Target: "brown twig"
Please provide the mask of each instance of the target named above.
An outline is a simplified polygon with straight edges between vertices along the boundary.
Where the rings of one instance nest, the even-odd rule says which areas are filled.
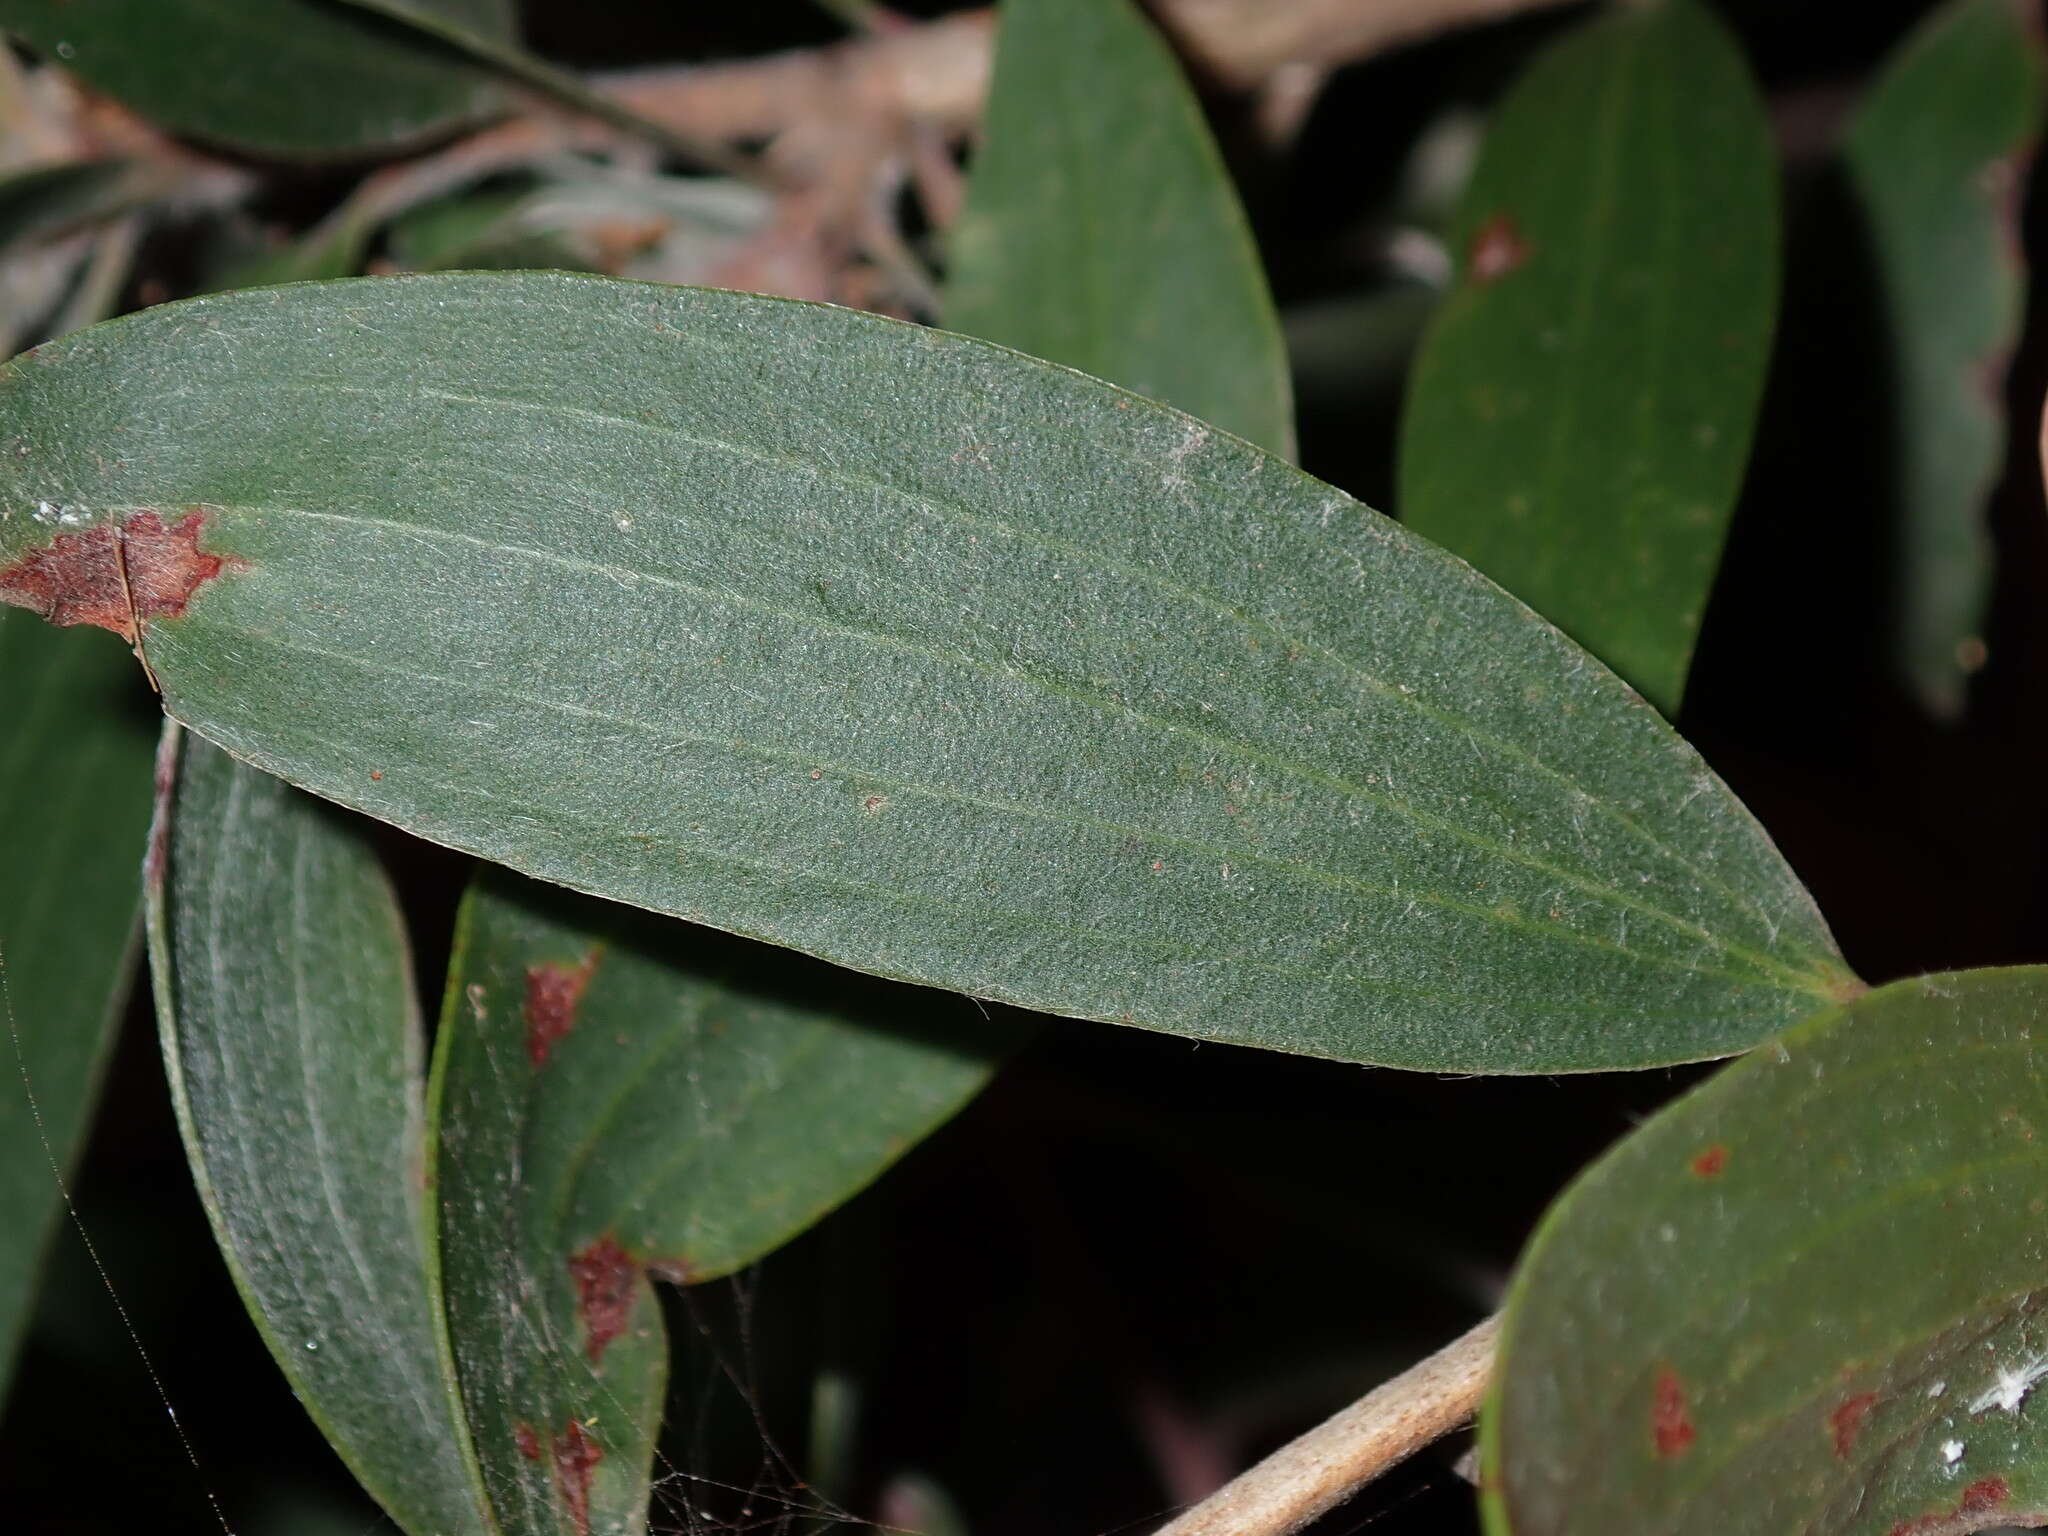
[[[957,134],[974,126],[988,81],[993,39],[993,11],[976,8],[925,24],[877,31],[829,46],[712,65],[653,70],[609,77],[602,88],[632,110],[697,137],[718,140],[771,140],[821,118],[916,119]],[[1254,90],[1287,66],[1330,66],[1351,62],[1452,29],[1565,3],[1569,0],[1155,0],[1158,19],[1217,85],[1232,90]]]
[[[1279,1450],[1159,1530],[1155,1536],[1286,1536],[1344,1501],[1369,1481],[1472,1418],[1492,1368],[1499,1323],[1498,1316],[1487,1319],[1458,1339]]]

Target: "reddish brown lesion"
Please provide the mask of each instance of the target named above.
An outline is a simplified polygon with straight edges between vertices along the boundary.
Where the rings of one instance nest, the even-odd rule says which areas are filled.
[[[1996,1514],[2011,1498],[2010,1486],[2002,1476],[1990,1476],[1976,1480],[1963,1489],[1958,1503],[1952,1510],[1935,1512],[1899,1521],[1890,1528],[1886,1536],[1956,1536],[1984,1529],[1995,1523],[2004,1523]]]
[[[587,1356],[593,1365],[599,1364],[605,1348],[626,1330],[635,1301],[640,1265],[609,1232],[569,1258],[568,1267],[577,1291],[577,1311],[585,1329]]]
[[[1717,1178],[1725,1169],[1729,1155],[1727,1145],[1717,1142],[1709,1145],[1699,1151],[1690,1161],[1690,1168],[1695,1176],[1705,1179]]]
[[[1532,249],[1513,217],[1505,212],[1496,212],[1474,232],[1467,252],[1466,271],[1472,281],[1483,284],[1494,282],[1520,268],[1528,259]]]
[[[593,950],[577,966],[543,963],[527,968],[524,1014],[526,1025],[526,1047],[530,1062],[537,1069],[545,1064],[554,1047],[573,1030],[583,995],[596,967],[599,953]]]
[[[1828,1421],[1836,1457],[1846,1459],[1850,1455],[1864,1419],[1877,1401],[1876,1392],[1863,1392],[1847,1398],[1830,1413]]]
[[[570,1418],[559,1435],[549,1434],[544,1452],[540,1434],[528,1423],[515,1424],[514,1437],[518,1452],[525,1460],[540,1462],[545,1454],[551,1465],[557,1492],[578,1536],[587,1536],[591,1528],[592,1481],[594,1470],[603,1459],[603,1449],[581,1420]]]
[[[553,1462],[558,1491],[578,1536],[588,1536],[591,1529],[591,1488],[593,1471],[603,1458],[602,1448],[579,1420],[571,1419],[563,1432],[553,1443]]]
[[[1674,1369],[1666,1365],[1659,1371],[1653,1386],[1651,1417],[1654,1444],[1658,1456],[1669,1459],[1684,1453],[1696,1439],[1696,1429],[1691,1419],[1683,1382]]]
[[[181,615],[200,588],[241,563],[201,549],[200,538],[210,520],[205,510],[193,508],[169,523],[154,510],[143,510],[77,532],[58,533],[48,544],[29,550],[0,572],[0,602],[27,608],[56,625],[93,624],[116,633],[133,646],[150,621]]]

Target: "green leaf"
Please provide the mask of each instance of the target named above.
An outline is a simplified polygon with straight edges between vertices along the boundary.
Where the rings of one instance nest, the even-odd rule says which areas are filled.
[[[148,180],[132,163],[117,159],[44,164],[0,176],[0,251],[13,246],[16,242],[52,238],[125,210],[143,194]]]
[[[462,912],[436,1067],[440,1205],[449,1320],[479,1452],[505,1518],[515,1531],[640,1529],[665,1377],[667,1347],[647,1271],[690,1282],[723,1275],[767,1253],[861,1188],[981,1087],[1015,1027],[981,1020],[967,1003],[876,984],[736,941],[494,872],[476,883]]]
[[[160,770],[165,785],[148,879],[150,946],[165,1060],[190,1161],[218,1241],[261,1335],[308,1411],[367,1490],[414,1536],[462,1536],[496,1529],[478,1491],[440,1320],[424,1178],[423,1046],[408,949],[398,905],[363,827],[206,744],[168,728]]]
[[[477,68],[404,28],[326,0],[0,0],[0,27],[21,36],[84,80],[171,131],[265,153],[329,157],[397,145],[480,114],[496,100],[495,87]],[[510,35],[511,0],[431,0],[431,9],[486,35]]]
[[[1643,1126],[1581,1178],[1542,1222],[1514,1283],[1483,1441],[1489,1529],[1519,1536],[1802,1532],[1814,1536],[1922,1536],[2040,1523],[2048,1513],[2048,1390],[2048,1226],[2043,1220],[2048,1121],[2048,968],[1956,973],[1897,983],[1813,1020],[1728,1068]]]
[[[1770,350],[1779,286],[1779,216],[1770,124],[1741,57],[1719,24],[1694,0],[1625,5],[1549,48],[1498,107],[1451,237],[1462,258],[1459,285],[1438,311],[1412,373],[1400,448],[1398,504],[1403,521],[1491,574],[1619,672],[1668,715],[1675,714],[1746,462]]]
[[[1068,1014],[1326,1056],[1438,1069],[1549,1071],[1693,1059],[1753,1044],[1852,984],[1812,903],[1751,817],[1668,726],[1588,656],[1468,567],[1281,461],[1170,409],[1001,348],[861,314],[747,295],[527,272],[370,279],[233,293],[145,311],[49,345],[0,369],[0,597],[125,628],[131,596],[171,713],[265,769],[425,836],[553,881],[794,947],[861,969]]]
[[[2017,231],[2018,209],[2041,124],[2044,72],[2038,7],[2029,0],[1955,0],[1929,18],[1890,62],[1851,125],[1844,156],[1848,177],[1864,221],[1883,307],[1895,415],[1874,451],[1888,454],[1898,500],[1896,619],[1891,631],[1901,672],[1929,709],[1946,717],[1959,712],[1966,676],[1981,661],[1993,555],[1983,507],[2004,461],[2006,431],[2002,383],[2022,319],[2026,276]]]
[[[140,886],[137,876],[148,824],[151,713],[118,644],[95,635],[64,633],[0,609],[0,883],[0,1002],[14,1036],[0,1050],[0,1271],[0,1396],[4,1390],[61,1200],[49,1157],[68,1167],[82,1142],[102,1065],[132,980]]]
[[[975,159],[967,203],[951,237],[946,324],[1116,382],[1224,427],[1285,456],[1293,452],[1293,415],[1286,356],[1255,243],[1201,111],[1171,52],[1127,0],[1004,0],[983,144]]]

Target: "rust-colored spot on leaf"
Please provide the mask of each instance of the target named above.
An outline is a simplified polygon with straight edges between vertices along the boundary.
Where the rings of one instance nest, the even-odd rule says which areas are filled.
[[[1690,1418],[1683,1382],[1671,1367],[1665,1366],[1659,1372],[1653,1388],[1652,1427],[1656,1452],[1660,1457],[1671,1458],[1684,1453],[1696,1439],[1696,1430]]]
[[[603,1457],[602,1449],[580,1421],[571,1418],[564,1432],[553,1444],[553,1463],[560,1496],[578,1536],[587,1536],[591,1528],[590,1510],[592,1473]]]
[[[524,1014],[527,1027],[526,1046],[531,1064],[537,1069],[545,1064],[554,1046],[573,1030],[583,993],[596,967],[597,956],[594,951],[574,967],[550,963],[538,964],[527,969]]]
[[[1877,1400],[1876,1392],[1863,1392],[1850,1397],[1837,1406],[1830,1414],[1827,1421],[1832,1435],[1834,1451],[1836,1457],[1846,1459],[1851,1453],[1863,1420]]]
[[[1700,1151],[1690,1162],[1691,1171],[1700,1178],[1713,1178],[1722,1173],[1726,1166],[1729,1153],[1724,1143],[1713,1143]]]
[[[195,509],[169,525],[154,511],[138,511],[120,522],[108,521],[82,531],[58,534],[48,545],[30,550],[0,573],[0,602],[27,608],[56,625],[97,624],[135,645],[138,628],[157,618],[181,615],[198,589],[237,562],[201,551],[198,540],[209,518]]]
[[[567,1261],[578,1292],[578,1311],[586,1331],[586,1351],[593,1366],[599,1362],[605,1348],[625,1330],[635,1300],[638,1265],[609,1232]]]
[[[1958,1503],[1952,1511],[1930,1513],[1897,1522],[1889,1529],[1888,1536],[1939,1536],[1982,1528],[1978,1518],[1997,1510],[2009,1501],[2011,1494],[2009,1483],[2001,1476],[1989,1476],[1975,1481],[1963,1489]]]
[[[538,1435],[530,1424],[519,1423],[514,1426],[515,1444],[520,1455],[530,1461],[539,1461],[543,1453]]]
[[[1482,224],[1472,237],[1467,258],[1467,273],[1477,283],[1492,283],[1516,270],[1527,261],[1531,248],[1522,236],[1515,220],[1506,212],[1495,214]]]

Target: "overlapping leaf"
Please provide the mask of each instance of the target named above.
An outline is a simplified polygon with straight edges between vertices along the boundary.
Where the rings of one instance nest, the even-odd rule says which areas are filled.
[[[865,1184],[978,1089],[1014,1032],[956,1000],[877,983],[717,935],[500,874],[471,891],[462,921],[437,1070],[442,1225],[450,1322],[481,1457],[505,1518],[518,1531],[637,1529],[645,1503],[668,1352],[647,1272],[689,1282],[728,1273],[785,1241]]]
[[[419,1024],[400,916],[363,825],[191,738],[171,757],[151,878],[151,931],[166,1054],[193,1165],[218,1236],[259,1328],[307,1408],[369,1490],[415,1536],[496,1530],[574,1535],[642,1528],[667,1350],[645,1273],[708,1279],[759,1257],[862,1187],[980,1086],[1009,1031],[978,1018],[935,1039],[928,1010],[971,1011],[960,1001],[888,986],[497,872],[467,902],[440,1040],[431,1128],[423,1114]]]
[[[14,1036],[0,1043],[0,1244],[0,1396],[4,1388],[60,1203],[47,1152],[68,1165],[83,1139],[101,1063],[130,986],[140,892],[139,869],[148,821],[150,714],[120,646],[104,636],[54,631],[23,614],[0,611],[0,879],[0,968],[4,968],[4,1011]]]
[[[24,38],[92,86],[123,101],[163,128],[265,153],[337,155],[395,145],[478,113],[494,99],[490,81],[472,65],[405,28],[331,0],[0,0],[0,28]],[[511,0],[416,0],[416,4],[483,34],[502,37],[511,30]]]
[[[1545,52],[1498,108],[1452,233],[1461,264],[1458,288],[1438,310],[1412,374],[1400,447],[1398,510],[1406,524],[1472,561],[1612,666],[1668,714],[1675,714],[1748,454],[1770,349],[1780,280],[1777,187],[1769,124],[1743,60],[1716,20],[1694,0],[1656,0],[1615,10]]]
[[[1928,1536],[2042,1522],[2048,1506],[2048,1238],[2043,1219],[2048,1122],[2048,969],[1958,973],[1898,983],[1815,1019],[1730,1067],[1631,1135],[1559,1201],[1528,1249],[1511,1295],[1499,1372],[1483,1433],[1490,1529],[1517,1536],[1748,1532],[1760,1536]]]
[[[414,1536],[462,1536],[496,1529],[477,1482],[443,1332],[427,1202],[422,1037],[405,933],[395,897],[361,825],[200,741],[169,728],[161,760],[162,792],[148,878],[151,958],[166,1062],[190,1161],[217,1238],[259,1330],[301,1400],[366,1489]]]
[[[1696,1058],[1754,1043],[1848,983],[1814,907],[1754,822],[1685,744],[1598,664],[1469,568],[1286,464],[1176,412],[1000,348],[857,314],[773,300],[545,273],[360,280],[220,295],[117,320],[10,364],[0,385],[0,596],[122,629],[136,613],[171,712],[264,768],[416,832],[551,880],[799,948],[859,968],[1077,1015],[1337,1057],[1439,1068],[1550,1070]],[[66,534],[22,514],[40,506],[74,523]]]
[[[1850,127],[1845,161],[1881,298],[1894,415],[1875,451],[1886,455],[1897,501],[1895,650],[1902,672],[1924,702],[1938,714],[1953,715],[1961,706],[1964,680],[1981,661],[1992,557],[1983,504],[2002,464],[2006,432],[2002,392],[2006,361],[2021,323],[2026,277],[2017,242],[2018,206],[2041,121],[2044,72],[2039,10],[2030,0],[1954,0],[1926,21],[1889,64]]]
[[[965,208],[953,232],[945,320],[949,327],[1077,368],[1182,408],[1286,456],[1293,451],[1293,418],[1286,357],[1255,244],[1216,146],[1171,53],[1127,0],[1005,0],[984,131]]]

